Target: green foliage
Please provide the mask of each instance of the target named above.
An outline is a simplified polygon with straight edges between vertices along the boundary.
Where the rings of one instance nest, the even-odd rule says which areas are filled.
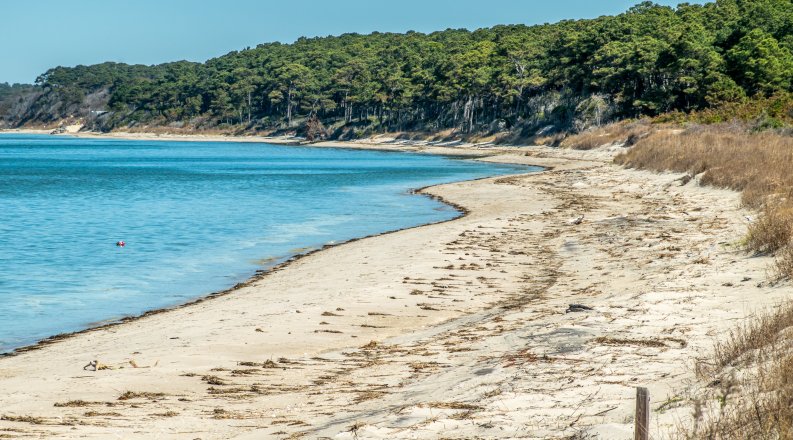
[[[29,104],[29,101],[39,93],[40,89],[33,85],[0,83],[0,127],[13,126],[18,125],[23,116],[24,110]]]
[[[44,92],[41,102],[64,101],[59,108],[80,111],[90,106],[75,103],[105,97],[115,125],[145,122],[154,124],[187,121],[211,125],[228,124],[254,129],[295,127],[316,116],[328,127],[348,125],[347,133],[363,130],[397,130],[457,128],[467,132],[494,130],[492,126],[533,130],[552,124],[558,129],[580,128],[616,119],[658,115],[671,112],[699,114],[702,118],[724,119],[728,114],[703,110],[743,105],[748,97],[781,96],[791,91],[793,70],[793,0],[718,0],[702,5],[683,4],[674,8],[643,2],[620,15],[534,26],[510,25],[472,31],[453,29],[427,34],[412,32],[404,34],[380,33],[319,38],[302,38],[291,44],[272,43],[232,53],[201,63],[180,62],[151,66],[105,63],[93,66],[57,67],[43,74],[37,82]],[[768,124],[787,121],[787,116],[770,116]]]
[[[781,92],[769,97],[757,96],[751,99],[724,103],[720,105],[687,114],[679,113],[669,113],[656,118],[656,122],[692,122],[706,124],[712,124],[728,122],[733,120],[747,122],[757,130],[780,128],[793,126],[793,94],[786,92]]]
[[[793,56],[787,48],[780,46],[778,41],[770,34],[760,29],[754,29],[747,34],[732,48],[727,53],[727,57],[731,64],[731,69],[735,78],[751,95],[759,93],[768,95],[781,90],[788,90],[791,85],[790,77],[793,72]]]

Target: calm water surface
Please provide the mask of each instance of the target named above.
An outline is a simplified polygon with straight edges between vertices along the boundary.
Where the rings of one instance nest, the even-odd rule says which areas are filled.
[[[97,323],[176,304],[235,285],[259,270],[307,249],[362,236],[453,218],[458,212],[430,198],[408,194],[410,189],[433,184],[525,171],[526,168],[433,156],[381,152],[287,147],[263,144],[101,140],[22,135],[0,135],[0,351],[7,351],[54,334],[83,329]],[[115,247],[117,240],[125,240],[126,248]]]

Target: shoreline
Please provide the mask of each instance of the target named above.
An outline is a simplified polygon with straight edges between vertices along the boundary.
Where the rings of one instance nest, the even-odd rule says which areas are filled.
[[[450,219],[382,232],[324,245],[308,251],[284,257],[283,261],[269,268],[256,270],[250,277],[228,288],[201,295],[184,303],[148,310],[136,315],[125,316],[113,321],[99,320],[97,325],[71,332],[60,333],[45,337],[33,343],[20,346],[5,352],[0,352],[0,359],[34,351],[70,338],[122,325],[152,316],[193,306],[229,294],[263,279],[272,273],[286,269],[290,264],[327,249],[366,239],[453,221],[467,216],[470,211],[465,207],[431,193],[433,187],[445,184],[426,186],[409,190],[410,194],[426,197],[444,204],[456,210],[459,215]],[[95,139],[112,139],[142,141],[170,141],[263,143],[311,148],[326,148],[359,149],[376,151],[417,153],[418,151],[381,147],[375,144],[337,141],[313,144],[294,141],[284,137],[191,135],[162,135],[151,133],[130,133],[124,132],[103,134],[99,133],[69,133],[51,134],[49,130],[27,129],[0,130],[0,134],[30,134]],[[453,158],[479,160],[490,158],[493,154],[459,154],[436,152],[427,153]],[[516,173],[465,180],[451,183],[458,183],[525,174]],[[515,162],[499,162],[519,166],[544,168],[542,166]],[[530,173],[543,172],[539,170]]]
[[[626,170],[608,163],[617,150],[608,148],[582,152],[546,148],[402,146],[388,145],[390,151],[493,153],[486,161],[515,161],[547,167],[544,172],[504,176],[433,186],[421,191],[467,209],[467,214],[451,220],[350,241],[313,251],[225,296],[57,341],[34,350],[0,359],[0,433],[63,438],[149,437],[155,433],[165,438],[297,438],[301,436],[349,438],[436,438],[446,432],[465,437],[510,438],[548,438],[583,433],[607,439],[630,436],[634,386],[648,385],[654,397],[654,434],[663,439],[691,414],[684,397],[695,378],[690,365],[703,350],[710,350],[712,337],[730,329],[734,322],[785,297],[783,290],[760,282],[769,259],[749,257],[727,246],[746,229],[735,192],[679,184],[679,175]],[[83,372],[82,367],[90,358],[110,367],[106,370]],[[564,312],[570,303],[592,305],[590,312]],[[582,214],[585,220],[577,225],[569,222]],[[338,142],[313,146],[339,147]]]
[[[161,141],[170,141],[221,142],[268,143],[284,145],[301,145],[301,138],[295,138],[287,136],[272,137],[255,135],[245,136],[210,134],[163,134],[139,132],[114,132],[106,133],[73,131],[54,134],[51,129],[0,129],[0,134],[19,134],[48,135],[60,137],[72,137],[90,139],[109,139],[132,140]]]
[[[324,245],[310,250],[285,257],[283,261],[269,268],[256,270],[253,275],[229,288],[201,295],[187,302],[173,306],[151,309],[137,315],[127,316],[109,322],[97,321],[101,324],[76,331],[61,333],[46,337],[34,343],[14,348],[7,352],[0,352],[0,359],[38,350],[64,340],[122,325],[152,316],[194,306],[213,299],[232,294],[237,291],[265,278],[273,273],[286,269],[293,263],[328,249],[371,238],[383,236],[413,229],[455,221],[468,215],[470,211],[464,207],[427,192],[437,184],[410,190],[410,194],[427,197],[440,202],[456,210],[459,215],[450,219],[382,232]],[[469,182],[494,178],[492,177],[477,178],[452,183]],[[509,174],[497,177],[512,176],[521,174]]]
[[[218,142],[263,143],[291,146],[318,147],[330,147],[352,149],[359,149],[383,151],[418,152],[446,155],[442,153],[434,153],[434,149],[458,149],[463,157],[485,156],[492,155],[492,150],[523,148],[512,146],[501,146],[486,142],[477,144],[458,141],[435,142],[422,140],[404,140],[390,137],[387,133],[369,138],[349,141],[332,141],[326,140],[314,142],[308,142],[303,138],[291,136],[230,135],[192,133],[194,134],[178,134],[139,132],[127,132],[121,131],[105,133],[76,131],[53,134],[51,130],[31,129],[0,129],[0,134],[23,134],[46,135],[61,137],[71,137],[89,139],[109,139],[151,141]],[[483,153],[476,153],[471,149],[481,149]]]

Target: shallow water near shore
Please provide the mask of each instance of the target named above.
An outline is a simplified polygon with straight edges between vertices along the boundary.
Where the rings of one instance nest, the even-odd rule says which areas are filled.
[[[0,353],[58,333],[76,331],[104,322],[154,309],[176,305],[231,286],[295,254],[345,240],[455,218],[459,212],[431,198],[409,194],[411,189],[436,184],[534,170],[530,168],[427,155],[338,149],[277,146],[263,143],[134,141],[0,134]],[[127,243],[122,249],[114,244],[121,239]]]

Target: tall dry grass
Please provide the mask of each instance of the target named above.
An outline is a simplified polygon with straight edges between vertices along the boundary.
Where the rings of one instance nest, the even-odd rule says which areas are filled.
[[[614,145],[619,144],[627,147],[635,144],[642,138],[646,136],[655,128],[650,121],[646,120],[624,121],[615,123],[592,129],[564,138],[558,142],[558,146],[579,150],[588,150],[600,147],[606,145]]]
[[[759,218],[750,225],[746,243],[748,250],[759,253],[776,253],[792,246],[793,228],[793,138],[776,132],[752,132],[739,125],[715,125],[711,126],[697,126],[682,130],[656,130],[639,140],[632,149],[616,157],[615,161],[628,167],[660,171],[668,170],[687,173],[692,176],[698,176],[701,184],[730,189],[742,192],[742,201],[745,206],[759,210]],[[793,249],[789,249],[791,261],[789,270],[786,264],[777,264],[780,276],[793,276]]]
[[[791,331],[793,324],[793,304],[787,303],[774,312],[755,318],[732,332],[727,340],[717,343],[712,361],[701,378],[709,384],[695,399],[695,423],[682,430],[680,437],[687,439],[793,439],[793,344],[791,340]]]
[[[793,214],[788,203],[774,205],[775,204],[771,204],[763,209],[757,220],[750,225],[745,243],[747,248],[759,254],[780,253],[779,257],[782,257],[781,253],[786,249],[791,248],[789,245],[793,236]]]
[[[793,304],[789,303],[779,307],[776,311],[751,318],[739,325],[728,334],[726,338],[715,343],[713,354],[713,365],[716,371],[729,366],[735,366],[740,359],[749,364],[757,362],[759,358],[746,358],[750,354],[762,354],[762,349],[779,346],[780,337],[785,335],[785,331],[793,325]]]
[[[616,162],[630,167],[660,171],[671,170],[697,175],[701,174],[700,183],[744,192],[742,198],[745,205],[754,208],[760,208],[774,201],[784,201],[793,194],[793,138],[772,132],[748,132],[738,126],[698,126],[681,131],[666,130],[653,132],[639,142],[630,150],[616,158]]]
[[[651,131],[637,142],[635,146],[617,157],[615,161],[628,167],[660,171],[673,170],[697,177],[700,183],[740,191],[744,205],[758,210],[758,218],[751,223],[744,243],[749,251],[776,255],[775,271],[779,277],[793,277],[793,142],[793,138],[778,132],[756,132],[735,124],[727,125],[698,126],[675,130],[667,129]],[[695,397],[695,423],[682,429],[681,438],[692,439],[793,439],[793,303],[781,306],[774,312],[748,320],[715,345],[712,356],[698,368],[702,380],[709,385],[701,395]]]

